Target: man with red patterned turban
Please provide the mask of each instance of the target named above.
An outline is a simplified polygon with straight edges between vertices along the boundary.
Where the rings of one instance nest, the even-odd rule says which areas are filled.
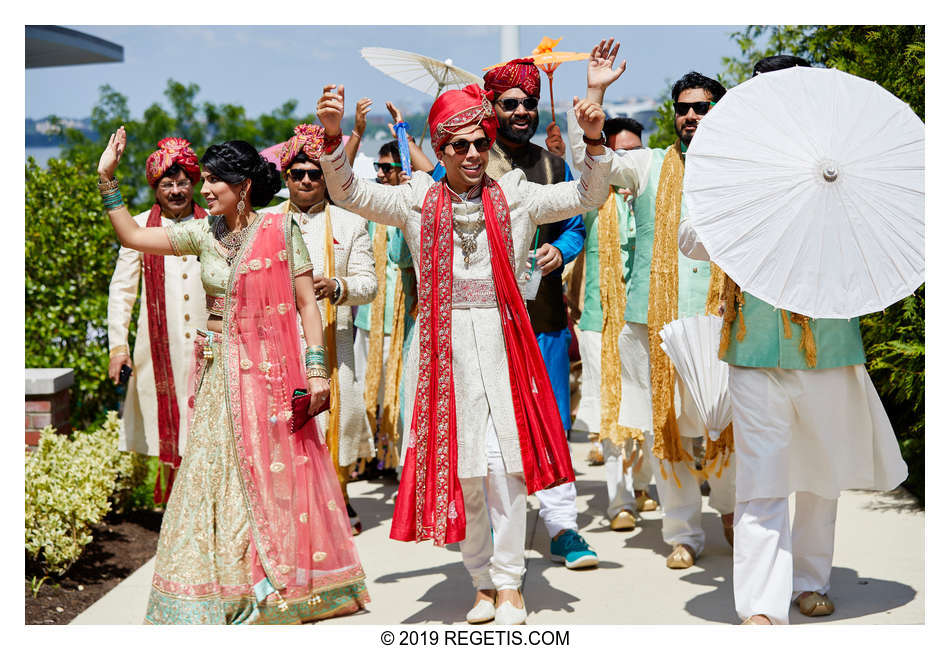
[[[196,328],[204,327],[206,316],[205,295],[200,276],[200,266],[196,256],[178,257],[149,255],[121,246],[110,286],[108,303],[109,377],[118,384],[124,366],[132,371],[128,382],[120,436],[120,449],[159,457],[165,468],[166,488],[162,497],[160,474],[156,486],[156,501],[166,500],[173,468],[177,467],[185,442],[188,420],[187,406],[189,367]],[[200,177],[198,160],[187,139],[171,137],[161,140],[146,162],[146,177],[155,194],[155,203],[151,209],[134,217],[139,226],[164,226],[206,216],[204,210],[193,202],[193,189]],[[134,353],[131,357],[128,342],[129,327],[140,284],[142,295]]]
[[[339,144],[344,89],[329,84],[319,102],[316,113],[326,129],[327,151],[320,161],[333,202],[377,222],[401,228],[410,249],[417,276],[417,318],[406,362],[407,421],[411,423],[403,450],[403,468],[390,537],[405,541],[432,539],[438,546],[459,541],[463,562],[477,590],[475,605],[465,617],[470,622],[525,623],[526,611],[519,589],[525,568],[526,494],[575,479],[557,407],[516,279],[525,266],[536,226],[544,222],[562,220],[600,205],[608,194],[605,178],[612,155],[599,144],[590,145],[580,181],[545,185],[529,182],[520,169],[494,180],[486,173],[488,155],[499,127],[489,97],[476,85],[445,92],[436,99],[428,115],[433,147],[446,172],[443,180],[435,181],[427,174],[413,174],[409,182],[393,187],[356,178]],[[586,133],[599,135],[604,117],[599,105],[584,101],[574,107]]]
[[[571,429],[570,406],[570,364],[568,352],[571,336],[562,285],[563,265],[573,260],[582,250],[586,232],[581,214],[570,219],[541,225],[534,237],[535,259],[533,264],[540,269],[542,276],[535,296],[528,296],[527,309],[557,402],[564,435]],[[570,171],[563,160],[530,141],[539,124],[538,101],[540,93],[540,73],[532,59],[516,59],[485,73],[484,87],[492,97],[492,106],[500,125],[498,138],[489,156],[488,175],[496,179],[515,168],[522,170],[530,182],[550,184],[572,179]],[[571,482],[537,493],[541,506],[539,514],[551,539],[550,555],[570,569],[597,567],[598,557],[578,532],[575,483]]]
[[[358,535],[362,528],[361,522],[347,495],[346,485],[350,470],[359,458],[371,458],[375,455],[360,384],[355,377],[352,306],[371,302],[378,289],[366,219],[327,202],[322,170],[318,162],[324,151],[324,129],[316,124],[299,124],[281,150],[280,167],[290,194],[289,199],[272,209],[281,213],[290,212],[300,229],[314,267],[314,289],[326,331],[324,338],[327,349],[327,368],[336,367],[335,382],[331,382],[331,390],[338,393],[338,412],[324,412],[318,416],[321,429],[325,432],[331,449],[337,448],[333,459],[342,488],[353,533]]]

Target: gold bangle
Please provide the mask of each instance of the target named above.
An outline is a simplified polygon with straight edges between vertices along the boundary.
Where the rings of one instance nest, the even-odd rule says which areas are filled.
[[[105,195],[119,188],[119,185],[117,179],[113,178],[105,181],[98,181],[97,186],[100,192],[100,194]]]
[[[127,344],[124,344],[113,347],[109,352],[109,359],[115,358],[119,356],[129,356],[129,348]]]
[[[322,367],[317,366],[313,366],[306,369],[306,373],[307,379],[317,378],[328,379],[329,381],[329,376],[326,369]]]

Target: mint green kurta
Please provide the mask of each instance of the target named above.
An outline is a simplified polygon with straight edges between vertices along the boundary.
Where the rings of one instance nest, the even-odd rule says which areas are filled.
[[[384,335],[391,335],[394,305],[395,279],[401,272],[399,266],[390,260],[387,255],[386,268],[386,275],[384,321]],[[372,303],[359,306],[354,322],[355,326],[365,331],[370,331],[372,320]],[[374,222],[369,220],[368,224],[369,238],[372,243],[375,233],[375,228],[381,227]],[[393,226],[385,226],[387,230],[387,244],[399,230]]]
[[[791,322],[792,338],[785,338],[782,312],[765,302],[743,291],[744,305],[743,310],[746,332],[743,342],[736,341],[736,336],[740,329],[738,317],[733,324],[730,343],[723,360],[730,364],[738,366],[808,370],[804,352],[799,349],[802,327]],[[813,369],[825,369],[866,363],[858,318],[846,319],[817,319],[810,322],[817,352],[817,366]]]
[[[650,269],[653,251],[656,197],[661,168],[667,149],[654,149],[648,182],[636,199],[633,210],[636,225],[635,248],[630,279],[627,284],[626,307],[624,317],[627,322],[646,324],[650,281]],[[679,290],[678,295],[678,319],[705,313],[706,299],[708,294],[710,273],[709,263],[690,259],[678,251]],[[681,201],[681,220],[686,217],[686,204]]]
[[[585,256],[585,287],[582,313],[578,323],[579,330],[601,332],[603,325],[600,280],[598,218],[598,210],[593,210],[582,215],[587,235],[584,246]],[[635,229],[636,227],[630,204],[623,195],[612,190],[610,200],[614,200],[617,206],[618,228],[622,271],[625,286],[629,285],[633,263],[633,255],[636,246]]]

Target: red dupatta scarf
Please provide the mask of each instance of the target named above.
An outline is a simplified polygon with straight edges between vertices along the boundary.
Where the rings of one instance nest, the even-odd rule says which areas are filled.
[[[403,541],[433,540],[437,546],[465,539],[465,518],[464,501],[457,472],[457,431],[454,377],[452,366],[452,332],[453,238],[451,197],[444,181],[431,186],[423,203],[418,286],[419,369],[418,381],[405,465],[396,502],[390,538]],[[570,455],[551,385],[514,274],[514,259],[509,208],[500,186],[487,176],[481,193],[495,289],[504,338],[516,422],[526,484],[529,493],[575,480]]]
[[[143,265],[150,347],[156,391],[159,440],[159,458],[166,473],[166,486],[163,494],[161,488],[163,471],[157,474],[153,500],[157,503],[167,503],[176,470],[180,464],[179,442],[180,436],[179,427],[180,417],[168,342],[168,331],[165,296],[165,256],[144,254]],[[157,227],[162,225],[160,205],[156,203],[152,207],[146,222],[146,227]],[[199,205],[194,204],[194,217],[198,219],[205,218],[206,213]]]
[[[223,326],[223,350],[227,381],[227,405],[245,501],[249,508],[255,592],[262,598],[275,589],[285,598],[302,598],[324,587],[358,580],[364,577],[352,539],[342,493],[326,446],[318,442],[315,418],[295,433],[291,430],[293,390],[307,387],[299,340],[297,313],[292,273],[291,216],[268,213],[259,217],[250,241],[240,250],[228,285]]]

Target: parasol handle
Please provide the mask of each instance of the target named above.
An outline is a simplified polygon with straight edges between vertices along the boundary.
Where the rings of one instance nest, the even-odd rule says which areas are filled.
[[[549,81],[549,85],[551,105],[551,113],[552,123],[556,125],[555,115],[553,93],[553,71],[550,73],[548,73]]]

